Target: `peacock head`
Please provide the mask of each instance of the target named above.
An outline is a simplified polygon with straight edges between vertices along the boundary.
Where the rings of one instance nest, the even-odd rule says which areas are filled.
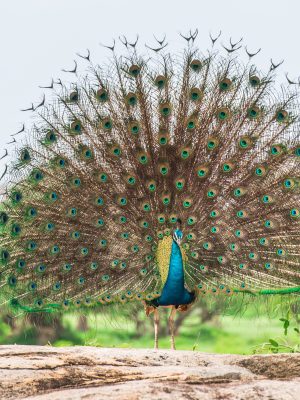
[[[177,218],[176,225],[176,229],[177,229],[181,230],[182,224],[182,220],[179,218]]]

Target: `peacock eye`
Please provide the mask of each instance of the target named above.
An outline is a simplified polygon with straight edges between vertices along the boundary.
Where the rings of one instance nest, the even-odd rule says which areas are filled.
[[[90,269],[94,271],[95,270],[98,268],[98,263],[96,262],[92,262],[90,265]]]
[[[135,184],[136,181],[134,177],[129,177],[128,179],[128,183],[131,185]]]
[[[227,107],[223,107],[223,108],[218,109],[216,113],[216,116],[219,121],[222,122],[226,121],[230,116],[230,111]]]
[[[140,66],[136,65],[132,65],[129,69],[129,71],[130,75],[131,75],[136,78],[139,74],[140,74],[141,70]]]
[[[296,208],[294,208],[290,210],[290,215],[293,219],[298,218],[299,218],[300,214],[300,210]]]
[[[96,197],[96,204],[100,206],[102,206],[104,203],[104,201],[102,197],[98,197],[97,199]]]
[[[195,72],[199,72],[202,68],[202,66],[203,66],[201,61],[197,59],[195,59],[191,61],[190,65],[191,69]]]
[[[72,265],[68,263],[64,264],[62,268],[64,272],[65,271],[67,272],[71,271],[72,267]]]
[[[60,282],[56,282],[53,286],[53,290],[57,291],[61,289],[61,283]]]
[[[139,160],[141,164],[147,164],[148,160],[147,156],[145,154],[141,154],[143,155],[140,155]]]
[[[81,247],[81,251],[80,249],[82,255],[84,256],[88,255],[89,251],[88,248],[84,247],[82,249]]]
[[[150,207],[151,209],[150,204],[147,203],[143,205],[143,210],[146,211],[150,211]]]
[[[256,76],[252,75],[254,76],[250,76],[249,81],[251,86],[255,88],[256,87],[260,85],[260,79]]]
[[[232,82],[229,78],[226,78],[222,79],[219,83],[219,87],[220,91],[225,92],[229,90],[232,86]]]
[[[81,121],[76,119],[76,120],[73,121],[70,125],[70,131],[71,135],[78,135],[82,133],[82,126]]]
[[[109,131],[111,130],[113,126],[112,122],[108,117],[106,120],[105,118],[102,124],[103,128],[105,131]]]
[[[161,104],[160,104],[159,108],[160,114],[164,117],[169,117],[171,114],[171,104],[169,103],[163,103]]]
[[[79,277],[78,280],[78,284],[83,285],[85,282],[85,278],[83,277]]]
[[[72,102],[77,102],[79,99],[79,95],[77,91],[72,91],[74,92],[71,92],[69,98],[71,103]]]
[[[31,291],[35,291],[37,288],[37,284],[34,282],[30,282],[28,286],[28,289]]]
[[[283,110],[278,110],[276,113],[275,117],[277,122],[281,123],[287,121],[288,119],[288,115],[287,111]]]
[[[158,89],[162,89],[165,86],[166,82],[166,78],[163,76],[158,76],[155,80],[155,84]]]
[[[17,278],[14,276],[9,276],[7,282],[10,287],[15,287],[17,283]]]
[[[108,92],[104,89],[103,88],[99,89],[96,93],[96,97],[99,101],[103,103],[107,101],[108,99]]]
[[[139,132],[139,126],[137,125],[133,125],[131,128],[131,132],[135,135]]]
[[[96,221],[96,225],[99,227],[105,226],[104,225],[104,220],[101,218],[100,218]],[[77,233],[79,234],[79,232]],[[79,237],[79,235],[77,236]]]
[[[25,268],[26,264],[26,262],[24,260],[20,259],[18,260],[17,260],[16,264],[16,268],[20,270],[23,270]]]

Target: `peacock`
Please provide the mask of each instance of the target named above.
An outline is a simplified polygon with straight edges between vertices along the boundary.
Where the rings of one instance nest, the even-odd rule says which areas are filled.
[[[0,288],[1,308],[16,314],[62,312],[72,310],[98,310],[118,304],[121,308],[131,302],[140,303],[147,315],[154,314],[155,348],[158,348],[159,308],[170,307],[171,348],[175,350],[174,321],[176,313],[188,310],[200,296],[230,296],[240,293],[246,296],[300,294],[300,196],[299,83],[287,78],[288,83],[279,86],[275,80],[278,64],[272,62],[267,71],[260,71],[253,63],[253,58],[258,52],[251,53],[246,48],[245,62],[240,55],[241,41],[216,49],[217,37],[211,37],[211,48],[204,53],[195,45],[198,30],[182,37],[187,42],[180,54],[171,54],[167,49],[166,37],[153,47],[146,45],[145,54],[138,50],[138,39],[130,43],[125,36],[120,39],[125,48],[123,56],[118,54],[115,41],[108,48],[111,55],[107,64],[99,66],[92,62],[89,49],[87,55],[77,54],[89,66],[84,74],[78,74],[76,59],[73,69],[63,71],[73,77],[72,82],[64,83],[59,79],[44,87],[51,93],[50,100],[28,108],[34,115],[29,129],[21,128],[24,139],[15,146],[12,160],[7,163],[1,178],[6,188],[0,210]]]

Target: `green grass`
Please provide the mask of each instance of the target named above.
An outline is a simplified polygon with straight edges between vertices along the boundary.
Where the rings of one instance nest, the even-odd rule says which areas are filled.
[[[283,323],[279,318],[286,318],[287,311],[290,307],[296,309],[299,304],[292,298],[293,302],[289,304],[286,298],[272,297],[264,298],[261,302],[258,298],[252,299],[243,307],[243,298],[234,297],[229,307],[224,310],[222,315],[216,315],[216,299],[209,300],[204,304],[195,306],[192,313],[185,319],[176,338],[177,349],[217,353],[252,354],[255,348],[272,339],[280,343],[288,342],[291,347],[300,343],[300,336],[294,329],[298,324],[291,319],[286,337],[284,334]],[[137,348],[153,348],[153,325],[152,318],[145,318],[142,308],[119,309],[114,310],[110,309],[108,314],[88,314],[88,330],[83,332],[78,329],[78,314],[72,313],[65,314],[62,319],[63,330],[61,328],[58,338],[51,340],[53,346],[87,345],[91,346]],[[15,329],[11,330],[9,326],[0,320],[0,344],[16,343],[21,344],[34,344],[41,343],[39,328],[20,318]],[[199,315],[203,312],[203,305],[206,310],[213,311],[214,318],[208,323],[201,323]],[[169,336],[160,335],[159,342],[160,348],[170,348]],[[136,314],[137,312],[142,324],[140,335],[136,333]],[[162,326],[166,324],[166,310],[161,310]],[[52,321],[47,324],[46,330],[51,330],[55,334],[55,328]],[[267,347],[262,352],[268,352]],[[45,345],[47,340],[41,341]]]
[[[210,323],[199,325],[199,319],[192,315],[183,325],[176,339],[176,343],[177,349],[184,350],[194,350],[206,352],[221,353],[246,354],[252,354],[254,347],[268,341],[270,338],[283,340],[283,334],[282,323],[277,319],[268,319],[267,317],[253,318],[235,318],[231,316],[224,316],[220,318],[217,325]],[[76,332],[76,344],[106,347],[147,348],[152,348],[153,344],[153,330],[152,326],[147,326],[147,330],[141,337],[137,338],[134,324],[129,321],[125,321],[122,319],[110,321],[106,318],[99,316],[90,316],[89,321],[90,329],[86,332]],[[64,319],[64,323],[70,332],[74,332],[77,320],[77,317],[68,315]],[[59,346],[72,345],[74,342],[66,337],[53,343],[54,346]],[[160,348],[170,348],[169,337],[161,337],[159,341]],[[295,332],[289,335],[289,340],[292,345],[299,343],[299,338]]]

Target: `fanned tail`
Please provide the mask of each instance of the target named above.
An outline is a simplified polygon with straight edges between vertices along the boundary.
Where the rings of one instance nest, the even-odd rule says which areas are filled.
[[[140,56],[134,45],[126,57],[115,56],[106,70],[90,64],[89,74],[69,87],[63,85],[60,91],[54,91],[55,100],[35,110],[36,120],[23,147],[17,150],[18,157],[9,169],[9,194],[0,213],[1,235],[0,240],[1,302],[26,311],[48,310],[152,299],[159,296],[163,285],[157,251],[158,243],[166,236],[170,236],[179,217],[183,223],[186,285],[200,293],[233,293],[238,292],[266,294],[298,293],[300,289],[299,260],[300,237],[299,230],[300,169],[299,118],[298,91],[274,88],[274,68],[263,74],[250,64],[242,65],[233,54],[223,57],[215,51],[204,56],[190,45],[181,58],[168,54],[163,48],[154,59]]]

